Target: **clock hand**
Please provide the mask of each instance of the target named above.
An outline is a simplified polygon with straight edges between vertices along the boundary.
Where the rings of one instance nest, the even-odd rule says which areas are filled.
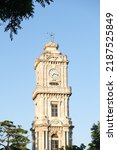
[[[56,73],[52,73],[54,74],[52,76],[56,75]]]
[[[60,75],[58,73],[54,73],[52,76],[56,75],[56,76]]]

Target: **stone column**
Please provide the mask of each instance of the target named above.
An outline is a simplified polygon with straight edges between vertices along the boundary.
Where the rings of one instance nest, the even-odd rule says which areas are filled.
[[[45,99],[44,97],[45,103],[45,116],[47,116],[47,95],[45,93]]]
[[[48,116],[51,117],[51,101],[49,101],[48,104]]]
[[[66,117],[66,100],[65,96],[63,96],[64,102],[64,117]]]
[[[39,132],[37,132],[37,150],[39,150],[39,141],[40,143],[39,138]]]
[[[48,131],[46,131],[46,149],[48,150]]]
[[[62,101],[60,101],[60,117],[62,117],[61,114],[62,114],[61,111],[62,111],[61,107]]]
[[[60,104],[60,100],[58,103],[58,117],[60,117],[61,110],[60,106],[61,108]]]
[[[67,77],[68,79],[67,72],[67,67],[65,62],[64,64],[64,87],[67,87]]]
[[[37,102],[33,103],[35,104],[35,120],[37,120],[38,114],[38,103]]]
[[[67,114],[69,118],[69,96],[67,99]]]
[[[44,116],[43,115],[43,109],[45,108],[41,107],[40,108],[40,117]],[[40,106],[43,106],[43,98],[41,96],[40,101]],[[42,93],[42,95],[43,95],[43,94]]]
[[[49,135],[49,150],[51,150],[51,135]]]
[[[65,104],[65,117],[69,116],[67,114],[68,109],[67,106],[67,98],[66,94],[64,98]]]
[[[64,70],[63,65],[63,63],[61,63],[61,87],[63,87],[64,81],[63,70]]]
[[[61,148],[61,140],[59,138],[58,142],[59,142],[58,148]]]
[[[66,134],[67,132],[67,145],[69,145],[69,132],[67,130]]]
[[[46,86],[45,81],[46,83],[46,65],[44,61],[43,63],[43,83],[44,81],[43,86],[45,87]]]
[[[44,81],[43,80],[43,70],[44,72],[43,67],[43,62],[40,62],[40,66],[39,75],[39,85],[43,86],[44,82],[43,84]]]
[[[40,143],[40,150],[44,150],[44,134],[43,127],[41,133],[40,138],[41,136]]]
[[[45,94],[43,94],[43,106],[42,104],[43,110],[43,116],[45,116]]]

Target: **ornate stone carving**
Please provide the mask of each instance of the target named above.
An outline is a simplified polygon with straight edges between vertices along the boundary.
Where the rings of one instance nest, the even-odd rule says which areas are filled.
[[[33,98],[35,105],[35,120],[33,123],[32,131],[33,130],[35,134],[39,133],[39,138],[36,138],[36,135],[34,141],[39,144],[34,146],[39,148],[41,150],[51,150],[51,139],[54,138],[59,141],[59,145],[60,147],[65,146],[65,144],[69,145],[68,141],[69,142],[72,138],[72,136],[71,136],[69,140],[68,131],[72,135],[72,128],[73,128],[71,120],[70,120],[68,111],[69,107],[68,102],[69,104],[69,98],[72,92],[70,87],[68,85],[67,71],[67,67],[68,63],[67,56],[62,55],[62,54],[58,49],[58,44],[57,44],[53,42],[50,42],[44,45],[44,52],[35,60],[34,67],[36,74],[36,87],[33,93]],[[57,80],[54,80],[60,84],[49,84],[50,82],[54,82],[52,77],[53,75],[58,73],[60,77],[55,79]],[[52,75],[48,74],[53,67],[56,71],[52,72]],[[52,111],[55,111],[57,115],[53,115]],[[53,106],[55,103],[56,107],[52,109],[52,104]],[[66,136],[68,137],[65,137],[65,133],[67,133]]]

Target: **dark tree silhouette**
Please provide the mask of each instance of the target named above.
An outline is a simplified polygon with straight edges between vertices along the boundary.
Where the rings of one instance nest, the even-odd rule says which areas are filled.
[[[93,125],[91,129],[91,137],[92,139],[91,143],[88,144],[88,146],[89,146],[87,150],[100,150],[100,122],[96,123],[98,124],[93,124]]]
[[[22,126],[17,125],[19,126],[14,125],[12,121],[5,120],[5,121],[0,122],[0,150],[29,150],[26,147],[29,142],[29,140],[27,136],[27,131],[22,128],[20,127]]]
[[[19,29],[23,28],[21,26],[21,22],[26,19],[30,19],[28,18],[33,17],[34,14],[35,2],[39,3],[42,7],[45,7],[46,4],[51,4],[49,3],[54,1],[52,0],[0,0],[0,26],[2,26],[2,24],[6,23],[5,30],[6,31],[10,31],[10,37],[12,41],[13,37],[13,34],[17,34],[18,29]]]

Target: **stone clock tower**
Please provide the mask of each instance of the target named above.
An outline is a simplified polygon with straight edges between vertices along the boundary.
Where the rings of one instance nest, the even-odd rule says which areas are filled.
[[[33,147],[33,150],[57,150],[57,149],[67,145],[72,145],[72,130],[73,128],[71,120],[69,117],[69,98],[71,94],[71,87],[68,86],[68,78],[67,74],[68,68],[68,63],[67,56],[62,55],[60,51],[58,49],[59,45],[51,41],[50,42],[44,45],[44,51],[40,56],[40,57],[35,60],[34,67],[36,75],[36,87],[33,93],[33,97],[35,108],[35,117],[34,121],[32,125]]]

